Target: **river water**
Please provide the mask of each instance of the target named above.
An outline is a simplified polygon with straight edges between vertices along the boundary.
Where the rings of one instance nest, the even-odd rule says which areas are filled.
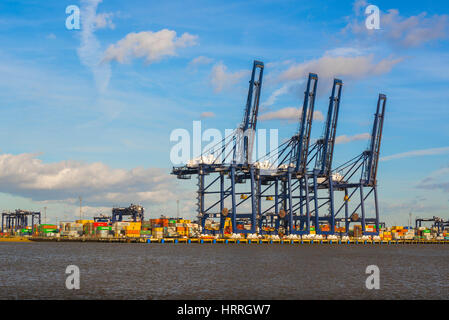
[[[65,243],[42,242],[38,243],[0,243],[0,299],[449,299],[449,245],[327,245],[271,244],[184,244]],[[380,290],[367,290],[365,283],[367,278],[366,269],[367,265],[378,265],[380,272]],[[65,283],[68,276],[65,272],[68,265],[77,265],[80,270],[80,290],[67,290]]]

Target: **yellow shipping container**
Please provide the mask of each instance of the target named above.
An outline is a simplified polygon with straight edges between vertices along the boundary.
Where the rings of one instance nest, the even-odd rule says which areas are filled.
[[[127,232],[126,236],[129,237],[140,237],[140,234],[128,234]]]
[[[94,220],[77,220],[74,222],[78,223],[83,224],[83,225],[89,223],[94,223]]]

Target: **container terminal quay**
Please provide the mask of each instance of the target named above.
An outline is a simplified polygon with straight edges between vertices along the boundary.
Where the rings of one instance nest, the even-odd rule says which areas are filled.
[[[139,205],[112,208],[111,216],[99,216],[54,224],[42,223],[41,212],[22,210],[2,213],[0,241],[90,241],[113,242],[178,243],[313,243],[325,244],[371,243],[375,244],[408,243],[449,243],[449,219],[437,217],[427,218],[418,218],[407,226],[387,226],[382,222],[378,196],[378,167],[387,96],[380,93],[377,99],[368,147],[338,166],[334,166],[333,161],[340,107],[344,108],[342,101],[343,80],[333,79],[326,118],[322,129],[323,135],[315,139],[311,139],[318,75],[314,73],[308,73],[302,106],[298,119],[298,130],[288,139],[259,159],[253,160],[253,151],[263,79],[264,62],[255,60],[253,64],[242,122],[233,132],[219,143],[184,165],[172,168],[171,174],[177,177],[181,183],[195,178],[197,209],[195,220],[165,217],[145,220],[144,208]]]

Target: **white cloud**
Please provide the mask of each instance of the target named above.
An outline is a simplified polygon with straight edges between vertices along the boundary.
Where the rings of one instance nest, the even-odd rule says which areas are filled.
[[[348,143],[354,141],[363,140],[367,140],[371,138],[371,135],[368,133],[361,133],[363,134],[358,134],[351,136],[343,135],[337,136],[335,140],[336,144],[341,144]]]
[[[379,160],[383,161],[386,161],[396,159],[414,157],[432,155],[436,155],[445,154],[449,153],[449,147],[442,147],[440,148],[435,148],[416,150],[400,153],[395,154],[388,156],[383,157]]]
[[[195,66],[209,64],[213,62],[213,59],[205,56],[200,56],[191,60],[189,63],[190,66]]]
[[[260,115],[258,119],[261,121],[272,120],[286,120],[290,122],[300,121],[299,120],[299,118],[302,112],[302,108],[300,109],[292,107],[287,107],[276,111],[270,112]],[[324,119],[323,114],[319,111],[314,111],[313,119],[319,121],[323,121]]]
[[[391,40],[399,42],[406,47],[410,47],[417,46],[423,43],[437,39],[443,38],[447,38],[449,30],[449,15],[435,15],[426,19],[427,14],[424,12],[416,16],[412,16],[408,18],[401,17],[398,10],[390,9],[387,14],[381,14],[381,26],[387,30],[387,35]]]
[[[94,34],[96,28],[97,20],[96,10],[98,5],[103,0],[82,0],[81,3],[80,13],[81,25],[81,43],[78,49],[78,55],[82,64],[89,68],[93,73],[97,88],[101,92],[105,91],[108,85],[111,75],[110,65],[101,61],[103,53],[99,42]]]
[[[349,30],[353,34],[362,36],[367,40],[372,41],[374,37],[380,41],[385,40],[389,41],[394,44],[406,47],[415,47],[433,40],[448,38],[449,28],[449,15],[434,15],[429,17],[425,11],[415,16],[406,17],[400,16],[398,9],[390,9],[385,12],[380,12],[380,26],[381,30],[368,30],[365,25],[365,16],[361,14],[363,10],[368,4],[364,1],[357,1],[354,5],[354,10],[356,18],[352,19],[343,30],[344,32]]]
[[[360,78],[383,74],[389,72],[392,68],[395,65],[402,60],[401,58],[397,59],[384,59],[378,62],[374,62],[373,55],[359,56],[352,57],[348,56],[336,56],[326,55],[321,58],[294,65],[279,75],[279,80],[284,81],[288,81],[302,79],[307,76],[309,72],[317,73],[320,78],[329,79],[336,77],[341,77],[345,79],[360,79]]]
[[[208,118],[215,117],[215,114],[212,112],[205,112],[201,113],[200,117],[203,118]]]
[[[83,203],[90,204],[112,205],[120,203],[139,202],[163,203],[175,198],[179,192],[177,192],[174,184],[175,178],[161,169],[137,167],[129,170],[112,168],[102,163],[86,163],[74,161],[64,161],[53,163],[44,163],[33,154],[21,154],[17,155],[3,154],[0,157],[0,192],[29,198],[39,201],[47,200],[51,201],[62,200],[75,204],[79,195],[83,196]]]
[[[51,33],[47,35],[46,38],[47,39],[53,40],[56,39],[56,35],[53,33]]]
[[[115,15],[112,13],[102,13],[95,16],[95,28],[98,29],[106,28],[115,29],[115,25],[112,21],[112,17]]]
[[[220,62],[213,67],[211,74],[211,83],[214,88],[214,93],[218,93],[233,86],[243,77],[249,74],[249,71],[244,70],[235,72],[227,72],[227,68],[224,64]]]
[[[148,64],[161,60],[164,56],[175,56],[177,49],[186,47],[196,45],[198,37],[185,32],[181,37],[176,37],[176,32],[172,30],[164,29],[156,32],[148,31],[144,31],[137,33],[130,33],[116,43],[108,47],[104,54],[104,61],[110,61],[114,60],[120,63],[125,63],[129,62],[134,58],[144,58]]]

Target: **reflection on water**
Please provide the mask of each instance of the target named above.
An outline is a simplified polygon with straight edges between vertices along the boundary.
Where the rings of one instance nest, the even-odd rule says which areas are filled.
[[[123,244],[85,243],[0,243],[0,299],[449,299],[449,246],[443,245],[359,245],[349,246],[252,244],[248,245],[196,244]],[[81,290],[67,290],[65,286],[65,268],[71,264],[79,266],[81,274]],[[369,290],[365,289],[366,267],[372,264],[379,266],[381,290]]]

